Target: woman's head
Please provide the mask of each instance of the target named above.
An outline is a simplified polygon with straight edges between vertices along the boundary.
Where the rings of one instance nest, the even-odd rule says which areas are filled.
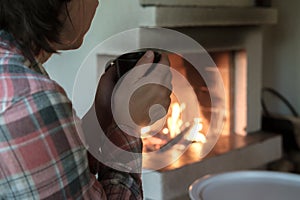
[[[98,0],[71,0],[67,5],[67,15],[63,13],[62,17],[68,17],[61,20],[64,21],[63,26],[59,36],[61,43],[57,43],[53,44],[56,49],[64,50],[71,49],[75,49],[81,46],[84,37],[86,33],[89,29],[97,7],[98,5]]]
[[[0,29],[6,30],[14,36],[21,48],[25,56],[33,61],[33,57],[39,54],[41,50],[52,53],[62,49],[70,49],[77,48],[81,45],[83,37],[89,27],[98,4],[98,0],[0,0]]]

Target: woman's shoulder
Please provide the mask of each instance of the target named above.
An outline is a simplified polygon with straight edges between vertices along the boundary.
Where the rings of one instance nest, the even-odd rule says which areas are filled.
[[[0,77],[1,83],[0,100],[9,104],[17,101],[27,96],[33,95],[37,93],[44,92],[52,92],[59,93],[65,96],[67,96],[64,90],[58,83],[46,76],[42,74],[36,72],[32,70],[25,66],[14,64],[10,64],[6,65],[0,65]]]

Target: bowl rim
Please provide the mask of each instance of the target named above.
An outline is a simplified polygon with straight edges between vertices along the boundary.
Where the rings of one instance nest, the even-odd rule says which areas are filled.
[[[284,172],[271,171],[255,170],[246,170],[242,171],[236,171],[211,174],[206,175],[200,178],[195,180],[189,187],[189,196],[191,200],[199,200],[199,194],[201,194],[206,187],[213,183],[217,180],[228,181],[240,180],[241,178],[249,180],[253,179],[262,178],[265,180],[279,180],[292,182],[296,183],[300,185],[300,175]]]

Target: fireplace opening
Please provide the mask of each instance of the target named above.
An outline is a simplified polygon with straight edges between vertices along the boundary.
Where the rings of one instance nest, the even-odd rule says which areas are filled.
[[[200,116],[194,118],[193,122],[184,122],[182,119],[182,113],[186,108],[186,102],[179,102],[175,95],[171,94],[171,104],[168,111],[164,127],[154,125],[141,128],[141,135],[143,136],[144,152],[150,152],[162,149],[165,146],[175,142],[184,134],[186,140],[203,144],[207,142],[207,134],[211,121],[211,116],[214,111],[212,107],[211,96],[213,93],[209,91],[203,78],[189,62],[181,56],[169,53],[169,56],[171,67],[177,71],[186,78],[192,87],[199,103]],[[221,135],[239,134],[245,135],[246,121],[246,109],[247,101],[245,89],[246,85],[246,68],[247,58],[245,50],[226,50],[222,51],[211,51],[209,54],[219,70],[223,82],[225,93],[225,119]],[[184,133],[188,130],[192,134],[186,134]]]

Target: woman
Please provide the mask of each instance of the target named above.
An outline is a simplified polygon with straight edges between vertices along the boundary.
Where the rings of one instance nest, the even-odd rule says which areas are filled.
[[[88,164],[87,152],[82,143],[75,127],[75,121],[71,103],[63,89],[54,81],[49,78],[42,65],[54,53],[60,50],[76,49],[81,46],[84,37],[89,28],[98,4],[98,0],[0,0],[0,7],[0,199],[135,199],[142,199],[142,191],[140,175],[122,172],[101,164],[90,156],[90,160]],[[104,129],[112,136],[110,139],[116,144],[129,151],[140,152],[142,147],[139,139],[127,146],[126,144],[131,137],[124,136],[125,140],[113,136],[123,134],[113,123]],[[113,68],[103,76],[102,81],[104,89],[98,93],[110,94],[114,79]],[[153,52],[148,52],[138,63],[149,63],[153,62]],[[108,102],[102,100],[97,104],[107,108]],[[99,181],[95,180],[94,172],[99,172]],[[164,55],[161,63],[168,63],[167,59]],[[155,92],[153,92],[152,99],[156,98]]]

